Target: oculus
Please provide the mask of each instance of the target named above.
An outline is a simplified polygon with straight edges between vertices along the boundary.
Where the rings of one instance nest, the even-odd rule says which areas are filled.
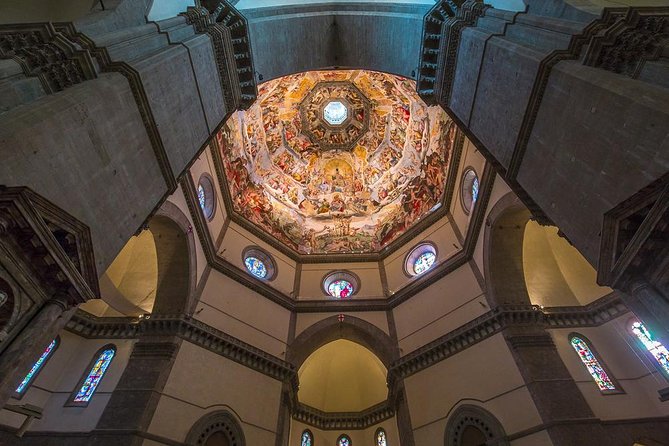
[[[211,177],[207,174],[202,174],[199,180],[197,190],[198,203],[206,219],[211,220],[215,213],[215,194]]]
[[[331,125],[339,125],[343,123],[348,117],[348,110],[346,106],[340,101],[331,101],[327,103],[323,109],[323,117],[325,121]]]
[[[431,242],[426,242],[418,245],[410,251],[405,260],[405,272],[410,276],[416,276],[422,274],[433,267],[437,258],[437,253],[436,248]]]
[[[277,268],[273,258],[268,253],[257,246],[250,246],[243,251],[242,256],[244,264],[248,272],[255,277],[262,280],[269,281],[273,280],[276,276]]]
[[[359,288],[359,278],[349,271],[335,271],[326,275],[323,281],[323,289],[326,294],[337,299],[344,299],[349,298],[357,292]]]
[[[234,214],[249,223],[247,227],[273,239],[295,254],[378,253],[429,214],[442,207],[447,176],[457,129],[453,122],[439,106],[428,106],[417,96],[415,81],[383,73],[360,70],[302,72],[260,84],[258,100],[247,110],[235,112],[216,135],[226,180],[224,185]],[[347,108],[345,121],[334,126],[324,118],[325,106],[333,113],[331,123],[342,119],[338,102]]]
[[[479,189],[479,180],[477,175],[473,168],[467,168],[463,174],[461,186],[461,200],[464,211],[468,214],[471,212],[478,197]]]

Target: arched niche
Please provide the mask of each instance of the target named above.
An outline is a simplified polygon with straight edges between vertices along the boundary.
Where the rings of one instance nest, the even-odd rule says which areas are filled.
[[[189,446],[246,446],[244,433],[238,420],[233,414],[226,410],[219,410],[205,415],[196,422],[190,430],[186,438],[185,444]]]
[[[388,390],[386,382],[387,374],[387,369],[376,355],[362,345],[342,338],[325,344],[311,354],[304,362],[298,371],[299,383],[298,398],[299,402],[325,412],[359,412],[383,402],[388,398]]]
[[[445,432],[444,441],[444,446],[476,446],[485,445],[508,446],[509,442],[506,438],[506,434],[500,422],[488,411],[478,406],[467,404],[460,406],[449,416]]]
[[[119,315],[136,316],[149,313],[178,314],[189,311],[195,286],[196,258],[193,235],[187,218],[178,207],[167,201],[149,222],[148,228],[129,240],[100,279],[101,300],[94,300],[82,305],[83,309],[99,316],[115,316]]]
[[[559,235],[556,227],[540,225],[531,219],[531,213],[513,193],[509,193],[500,199],[491,210],[487,219],[485,236],[484,259],[486,278],[490,285],[488,297],[492,305],[513,304],[532,304],[542,306],[571,306],[586,305],[612,291],[608,288],[596,285],[596,271],[568,241]]]

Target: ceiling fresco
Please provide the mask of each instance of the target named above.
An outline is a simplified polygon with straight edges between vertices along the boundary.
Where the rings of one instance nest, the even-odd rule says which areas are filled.
[[[260,86],[258,99],[248,110],[235,112],[217,135],[230,199],[236,213],[299,254],[358,253],[377,253],[425,216],[442,206],[448,169],[456,134],[456,126],[438,106],[428,107],[416,94],[414,81],[389,74],[359,70],[338,70],[301,73],[266,82]]]

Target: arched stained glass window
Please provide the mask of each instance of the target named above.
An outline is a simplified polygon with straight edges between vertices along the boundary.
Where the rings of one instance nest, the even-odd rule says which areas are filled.
[[[340,436],[337,441],[337,446],[350,446],[353,444],[352,443],[349,437],[345,434],[344,434]]]
[[[386,434],[384,429],[380,428],[376,430],[375,439],[375,445],[378,446],[387,446]]]
[[[301,439],[301,446],[313,446],[313,437],[310,431],[309,430],[305,430],[302,434]]]
[[[14,397],[18,398],[22,396],[42,369],[47,361],[52,355],[59,343],[59,339],[58,337],[51,341],[51,342],[42,353],[38,360],[34,364],[30,370],[16,389]]]
[[[665,375],[669,376],[669,352],[665,346],[654,338],[650,331],[640,322],[636,321],[632,323],[631,329],[641,343],[655,359],[661,368]]]
[[[601,391],[613,391],[618,390],[612,379],[609,376],[602,365],[596,357],[586,341],[579,335],[572,335],[570,338],[570,343],[574,349]]]
[[[79,389],[73,396],[71,403],[74,405],[86,405],[90,400],[107,370],[116,353],[116,349],[112,344],[104,347],[96,354],[96,358],[92,364],[89,372],[80,384]]]

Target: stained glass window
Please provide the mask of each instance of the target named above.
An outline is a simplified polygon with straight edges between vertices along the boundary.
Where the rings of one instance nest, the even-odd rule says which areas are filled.
[[[592,377],[598,386],[600,390],[604,391],[611,390],[616,390],[616,387],[605,371],[604,369],[585,341],[579,337],[575,336],[571,338],[571,344]]]
[[[423,253],[414,261],[414,265],[413,267],[415,274],[421,274],[429,269],[434,263],[436,259],[435,252],[428,251]]]
[[[313,446],[313,440],[311,432],[307,430],[305,430],[302,435],[301,440],[301,446]]]
[[[8,300],[8,296],[5,292],[1,291],[0,292],[0,306],[4,305],[7,300]]]
[[[352,444],[350,439],[347,435],[343,435],[338,439],[337,446],[351,446],[351,444]]]
[[[379,446],[387,446],[386,435],[385,431],[382,429],[378,429],[376,435],[376,445]]]
[[[346,280],[340,279],[332,282],[328,287],[328,293],[332,296],[336,298],[347,298],[353,293],[354,289],[352,284]]]
[[[78,392],[73,398],[73,402],[78,403],[85,402],[89,402],[112,360],[115,354],[115,347],[109,347],[102,351],[87,376]]]
[[[202,184],[199,184],[197,194],[198,192],[198,198],[199,204],[202,210],[206,212],[206,192]]]
[[[655,359],[661,367],[664,372],[669,376],[669,352],[666,347],[654,338],[653,336],[641,322],[636,321],[632,325],[632,331],[648,351]]]
[[[16,394],[20,395],[24,393],[27,389],[29,385],[34,379],[46,362],[55,349],[58,343],[58,337],[49,344],[39,358],[32,367],[15,391]]]
[[[472,182],[471,192],[472,198],[472,202],[475,203],[478,197],[479,189],[479,182],[478,177],[474,177],[474,178]]]
[[[257,277],[262,279],[267,276],[267,269],[264,263],[256,257],[249,256],[245,258],[245,265],[248,271],[253,275]]]

